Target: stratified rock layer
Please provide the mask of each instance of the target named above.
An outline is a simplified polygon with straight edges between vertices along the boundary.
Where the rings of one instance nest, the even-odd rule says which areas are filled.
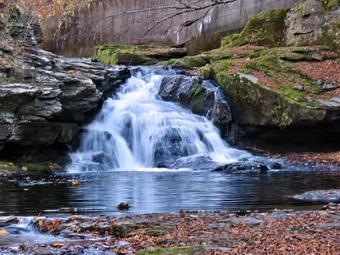
[[[21,63],[20,70],[29,70],[35,75],[31,79],[21,80],[10,75],[11,72],[18,72],[19,67],[12,67],[4,74],[14,81],[9,83],[4,81],[0,86],[0,120],[1,124],[0,135],[0,143],[1,147],[6,144],[15,144],[21,146],[46,146],[69,143],[78,137],[80,126],[88,122],[97,111],[103,99],[122,83],[130,74],[124,69],[118,70],[110,68],[84,60],[75,60],[65,59],[37,49],[30,49],[19,58],[15,56],[15,60]],[[14,55],[14,51],[7,53]],[[43,61],[43,66],[39,63]]]
[[[126,68],[111,68],[83,59],[67,59],[33,47],[37,41],[34,27],[30,26],[26,17],[22,15],[15,5],[6,0],[0,7],[2,14],[0,32],[1,36],[0,44],[0,151],[7,147],[6,153],[10,150],[19,155],[20,147],[52,147],[59,144],[64,145],[73,141],[78,137],[81,126],[88,122],[97,111],[105,97],[111,95],[116,88],[127,79],[130,75]],[[33,153],[32,149],[29,153]]]

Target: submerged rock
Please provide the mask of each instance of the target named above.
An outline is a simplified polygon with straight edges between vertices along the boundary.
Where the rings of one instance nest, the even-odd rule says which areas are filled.
[[[265,172],[271,170],[277,170],[284,169],[286,165],[283,160],[277,159],[270,159],[263,157],[255,157],[233,163],[223,165],[215,168],[214,171],[220,171],[224,172],[235,171],[246,171]]]
[[[340,190],[338,189],[334,189],[332,190],[321,190],[305,192],[305,193],[299,195],[295,195],[294,198],[298,200],[316,201],[323,202],[340,202]]]

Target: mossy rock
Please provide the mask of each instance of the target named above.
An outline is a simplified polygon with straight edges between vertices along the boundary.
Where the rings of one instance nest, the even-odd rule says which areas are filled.
[[[37,173],[41,173],[50,172],[50,169],[45,164],[39,163],[28,163],[27,166],[27,170],[31,172]]]
[[[222,47],[228,45],[237,41],[240,37],[240,33],[236,33],[238,34],[232,34],[223,38],[221,44]]]
[[[199,247],[184,247],[180,248],[151,248],[141,252],[137,253],[139,255],[173,255],[177,254],[194,255],[199,255],[204,254],[204,249]]]
[[[0,172],[3,172],[9,174],[13,173],[17,171],[20,171],[21,170],[18,166],[11,162],[0,161]]]
[[[145,235],[149,236],[153,236],[156,237],[164,235],[167,228],[165,226],[161,225],[159,226],[157,226],[146,232]]]
[[[234,34],[227,37],[223,38],[222,42],[222,46],[230,47],[241,46],[247,44],[251,44],[255,45],[276,47],[277,46],[284,46],[285,44],[284,36],[285,32],[285,19],[290,9],[288,8],[282,8],[280,9],[269,9],[253,15],[249,20],[243,30],[240,34]]]
[[[340,53],[340,20],[333,22],[323,27],[323,33],[321,41],[325,44],[330,46],[331,47],[338,53]]]
[[[200,73],[207,79],[213,79],[219,84],[230,99],[234,110],[234,115],[240,125],[269,126],[284,128],[290,126],[305,126],[314,125],[323,121],[326,117],[327,111],[325,106],[320,104],[320,97],[327,101],[327,96],[323,96],[323,92],[328,92],[316,81],[297,70],[296,62],[303,61],[314,60],[320,58],[324,60],[334,58],[335,53],[324,47],[294,47],[264,48],[261,50],[255,47],[252,51],[252,47],[235,49],[235,55],[230,59],[221,59],[217,61],[213,61],[200,69]],[[248,55],[253,58],[244,57]],[[246,48],[247,52],[243,53]]]
[[[125,45],[102,45],[97,48],[95,55],[92,58],[100,60],[104,64],[108,64],[115,65],[119,64],[126,65],[154,65],[163,60],[168,59],[172,57],[183,57],[187,53],[182,49],[174,48],[162,46],[157,47],[153,47],[142,45],[135,46]]]
[[[52,172],[51,171],[47,164],[41,163],[16,163],[10,162],[0,161],[0,173],[9,175],[26,174],[49,174]]]
[[[329,9],[335,7],[335,6],[339,6],[339,0],[319,0],[321,1],[323,6],[325,9]]]
[[[167,61],[159,63],[159,64],[164,65],[170,65],[174,67],[175,68],[187,69],[191,70],[195,68],[196,67],[200,67],[204,66],[208,63],[210,62],[211,58],[209,55],[200,55],[196,56],[187,56],[183,58],[179,59],[171,59]]]
[[[235,117],[239,124],[259,126],[277,126],[281,128],[284,128],[290,125],[303,125],[316,123],[324,119],[326,112],[322,110],[315,109],[307,105],[310,103],[307,100],[303,102],[291,100],[288,94],[283,94],[258,82],[255,76],[244,74],[241,73],[235,76],[231,76],[221,73],[217,73],[216,79],[222,87],[225,92],[230,98],[236,112]]]

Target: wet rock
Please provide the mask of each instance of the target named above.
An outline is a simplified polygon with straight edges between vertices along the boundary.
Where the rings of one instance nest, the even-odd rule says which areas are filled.
[[[285,165],[283,161],[278,159],[270,159],[263,157],[254,157],[254,158],[241,161],[234,163],[228,164],[215,168],[214,171],[223,171],[221,172],[228,171],[246,171],[265,172],[271,170],[283,169]]]
[[[19,222],[19,219],[15,217],[12,217],[8,218],[0,218],[0,226],[1,228],[6,227],[11,225],[16,224]]]
[[[96,63],[92,63],[87,60],[75,60],[62,58],[50,53],[37,49],[27,48],[29,58],[24,58],[24,62],[23,66],[28,70],[33,70],[35,74],[33,79],[25,81],[25,83],[12,83],[0,85],[0,121],[2,124],[0,128],[0,144],[1,150],[8,143],[15,144],[22,146],[33,146],[37,145],[52,146],[56,144],[64,144],[72,142],[78,137],[79,131],[79,127],[91,119],[97,111],[104,99],[108,96],[128,78],[130,74],[129,70],[125,68],[115,69],[105,67]],[[2,47],[4,50],[9,51],[8,47]]]
[[[201,156],[202,157],[186,157],[177,159],[177,160],[168,166],[166,166],[172,169],[179,169],[184,168],[198,170],[207,170],[216,169],[222,166],[218,163],[217,163],[210,158]]]
[[[295,195],[294,198],[298,200],[318,201],[323,202],[340,202],[340,190],[335,189],[333,190],[322,190],[305,192],[305,193],[299,195]]]
[[[34,151],[41,146],[47,146],[53,151],[53,147],[60,149],[59,145],[65,145],[75,141],[79,134],[82,126],[91,120],[100,108],[105,98],[111,95],[117,87],[121,85],[130,75],[130,70],[124,67],[112,68],[92,62],[88,59],[68,59],[34,47],[41,36],[41,31],[38,25],[31,18],[21,14],[19,9],[14,5],[4,5],[4,18],[9,20],[7,27],[0,39],[0,125],[0,152],[7,157],[19,157],[20,153],[25,153],[27,146]]]
[[[231,219],[230,217],[230,222],[235,223],[243,223],[247,224],[248,227],[252,227],[260,225],[260,224],[264,222],[255,218],[249,217],[232,217]]]
[[[211,120],[221,131],[222,136],[226,137],[228,135],[229,127],[231,124],[232,118],[229,106],[222,92],[217,84],[210,80],[202,80],[196,77],[190,77],[174,75],[175,76],[168,76],[163,79],[160,88],[160,96],[167,101],[172,101],[180,103],[182,107],[189,109],[196,114],[204,116]]]

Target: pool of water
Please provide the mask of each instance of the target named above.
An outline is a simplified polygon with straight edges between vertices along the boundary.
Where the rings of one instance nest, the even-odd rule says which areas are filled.
[[[259,173],[245,172],[224,173],[204,171],[173,171],[116,171],[108,172],[60,175],[48,177],[36,177],[13,179],[0,179],[0,210],[2,215],[10,215],[66,214],[73,213],[118,215],[125,214],[156,213],[160,212],[175,213],[182,209],[192,211],[198,210],[213,211],[263,210],[282,209],[318,209],[322,207],[321,203],[294,200],[291,196],[308,191],[318,189],[340,189],[340,172],[335,171],[329,172],[284,171]],[[127,211],[118,211],[116,207],[120,202],[128,203],[133,207]],[[74,185],[73,181],[78,181],[79,185]]]

